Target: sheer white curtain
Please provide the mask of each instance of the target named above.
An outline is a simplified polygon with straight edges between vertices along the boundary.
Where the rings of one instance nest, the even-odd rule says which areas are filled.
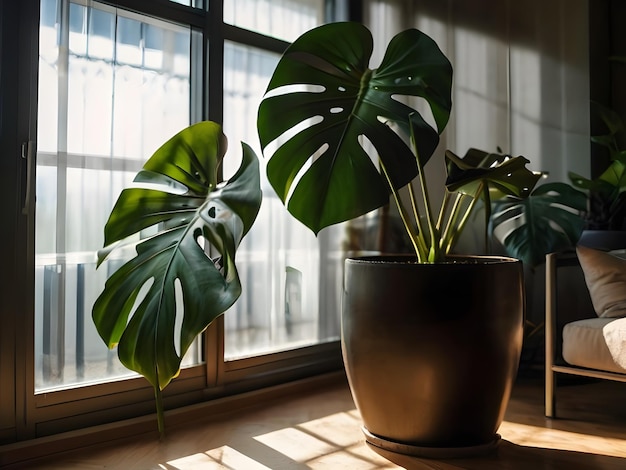
[[[262,157],[256,129],[257,110],[280,55],[227,41],[224,52],[224,130],[229,140],[229,152],[224,164],[224,173],[226,178],[233,174],[240,160],[240,141],[246,142],[255,150],[261,159],[263,202],[256,222],[237,252],[237,264],[243,287],[242,296],[224,317],[225,327],[225,359],[229,360],[336,340],[339,336],[339,317],[343,259],[342,244],[345,229],[341,226],[328,228],[315,237],[313,233],[289,214],[271,187],[265,175],[265,162]],[[224,3],[224,22],[287,40],[293,40],[302,33],[324,22],[324,0],[232,0]]]
[[[325,0],[226,0],[224,4],[224,21],[227,23],[289,41],[293,41],[301,34],[311,28],[317,26],[323,22],[324,16]]]
[[[548,181],[567,181],[567,171],[589,174],[589,148],[588,0],[532,0],[521,2],[509,0],[418,0],[411,2],[396,0],[366,0],[366,20],[378,43],[372,67],[376,67],[390,38],[404,28],[416,27],[433,37],[450,60],[454,68],[453,111],[438,152],[448,148],[462,156],[470,146],[494,152],[499,147],[505,152],[528,157],[531,169],[549,173]],[[428,167],[432,177],[443,183],[444,167]]]
[[[224,93],[224,130],[229,140],[229,150],[224,166],[226,178],[234,173],[240,160],[240,142],[244,141],[253,147],[261,159],[263,202],[256,222],[237,252],[237,264],[243,287],[242,296],[224,317],[225,325],[225,359],[229,360],[325,342],[339,338],[339,317],[343,259],[342,244],[345,229],[341,225],[323,230],[317,237],[307,228],[290,215],[272,189],[265,175],[265,162],[262,157],[256,129],[256,112],[279,56],[251,47],[228,42],[225,46]],[[316,25],[320,18],[313,16],[306,30]]]

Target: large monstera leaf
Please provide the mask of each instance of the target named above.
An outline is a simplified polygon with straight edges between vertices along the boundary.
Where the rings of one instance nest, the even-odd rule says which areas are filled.
[[[504,199],[496,202],[492,219],[492,229],[497,238],[501,241],[509,255],[520,259],[526,264],[533,267],[543,262],[547,253],[575,246],[584,227],[584,221],[580,214],[586,209],[586,195],[564,183],[555,182],[541,185],[534,190],[527,199]]]
[[[119,245],[132,246],[137,254],[111,275],[93,308],[93,320],[101,337],[110,348],[117,345],[119,358],[126,367],[143,375],[160,392],[179,372],[181,359],[195,338],[218,316],[231,306],[240,295],[241,287],[235,264],[236,248],[255,220],[261,201],[258,158],[249,147],[243,143],[243,160],[238,172],[224,185],[217,185],[217,170],[226,150],[226,140],[219,125],[211,122],[202,122],[183,130],[158,149],[134,180],[140,186],[125,189],[115,204],[105,228],[105,247],[99,254],[99,264],[112,254]],[[150,235],[139,237],[141,231]]]
[[[368,68],[373,46],[372,36],[367,28],[357,23],[334,23],[317,27],[298,38],[285,52],[275,70],[258,113],[259,138],[266,157],[270,156],[267,168],[268,178],[275,191],[293,215],[316,233],[325,227],[363,214],[388,203],[389,184],[363,147],[361,142],[368,141],[374,148],[394,188],[402,188],[418,174],[415,156],[405,137],[409,135],[409,116],[414,113],[412,120],[415,127],[415,145],[419,157],[424,165],[438,144],[439,134],[447,124],[451,107],[452,66],[431,38],[416,29],[405,30],[393,38],[379,67],[374,70]],[[430,126],[420,114],[399,100],[403,96],[422,97],[430,106],[437,130]]]

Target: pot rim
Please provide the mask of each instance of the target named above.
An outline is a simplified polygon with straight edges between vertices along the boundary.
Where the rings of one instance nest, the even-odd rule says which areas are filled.
[[[418,263],[415,256],[411,254],[376,254],[374,255],[349,256],[345,259],[346,263],[355,264],[390,265],[436,266],[453,265],[457,266],[464,265],[470,266],[475,265],[520,263],[522,262],[518,259],[506,256],[496,255],[468,255],[460,254],[448,255],[445,261],[436,263]]]

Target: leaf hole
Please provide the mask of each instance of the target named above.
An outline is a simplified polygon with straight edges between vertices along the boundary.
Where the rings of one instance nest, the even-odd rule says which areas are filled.
[[[152,277],[145,282],[140,288],[128,316],[127,321],[127,326],[139,307],[146,298],[150,290],[154,283],[154,278]]]
[[[323,122],[323,117],[318,115],[304,120],[287,130],[273,141],[268,144],[263,150],[264,155],[268,159],[283,145],[295,136],[307,129]]]
[[[211,260],[218,271],[223,275],[224,273],[224,267],[223,258],[222,255],[214,257],[210,257]]]
[[[324,143],[318,150],[313,153],[306,164],[302,166],[296,174],[291,184],[288,193],[287,191],[286,201],[289,201],[295,189],[298,185],[300,181],[316,159],[320,158],[330,147],[328,143]]]
[[[279,87],[269,91],[265,94],[264,99],[270,98],[271,97],[294,93],[322,93],[326,91],[325,87],[320,85],[302,84],[293,84]]]
[[[180,279],[176,278],[174,282],[175,300],[175,312],[174,335],[174,345],[177,355],[181,358],[181,336],[182,326],[184,318],[185,313],[184,300],[184,296],[182,286]]]
[[[415,109],[424,120],[428,124],[434,129],[438,129],[430,106],[428,102],[425,98],[414,96],[410,96],[398,94],[394,94],[390,97],[394,100],[400,103],[405,104]]]

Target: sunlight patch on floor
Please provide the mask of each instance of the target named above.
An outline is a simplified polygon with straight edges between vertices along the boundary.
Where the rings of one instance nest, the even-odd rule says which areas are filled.
[[[375,453],[364,444],[364,436],[361,430],[361,419],[357,411],[352,409],[297,424],[290,423],[283,427],[256,435],[251,433],[246,440],[236,441],[205,451],[172,460],[162,466],[163,470],[228,469],[265,470],[276,468],[296,468],[325,469],[331,468],[370,469],[398,468],[395,464]],[[624,440],[550,428],[550,424],[534,426],[505,420],[498,431],[508,446],[503,445],[500,453],[503,459],[510,453],[513,459],[523,458],[532,459],[540,458],[558,461],[570,458],[567,454],[549,452],[572,451],[581,456],[586,454],[611,457],[626,457]]]
[[[535,426],[504,421],[498,431],[503,438],[519,445],[590,453],[616,457],[626,457],[626,445],[624,440],[600,436],[594,436],[591,430],[585,434],[545,427]]]
[[[256,440],[297,462],[305,462],[311,460],[320,456],[330,454],[337,450],[336,446],[308,434],[296,428],[285,428],[255,437]]]
[[[364,469],[397,468],[393,464],[373,453],[363,443],[364,437],[361,431],[361,420],[356,410],[349,410],[255,436],[251,438],[263,447],[251,447],[243,442],[240,446],[234,443],[169,461],[162,468],[170,470],[174,468],[182,470],[193,469],[231,469],[266,470],[271,468],[272,463],[281,464],[291,461],[295,465],[302,465],[312,469],[344,468],[355,469]]]
[[[209,470],[226,468],[233,469],[262,470],[271,470],[270,468],[228,446],[224,446],[202,453],[200,453],[169,461],[165,468],[169,469],[173,468],[182,469],[200,468]]]

